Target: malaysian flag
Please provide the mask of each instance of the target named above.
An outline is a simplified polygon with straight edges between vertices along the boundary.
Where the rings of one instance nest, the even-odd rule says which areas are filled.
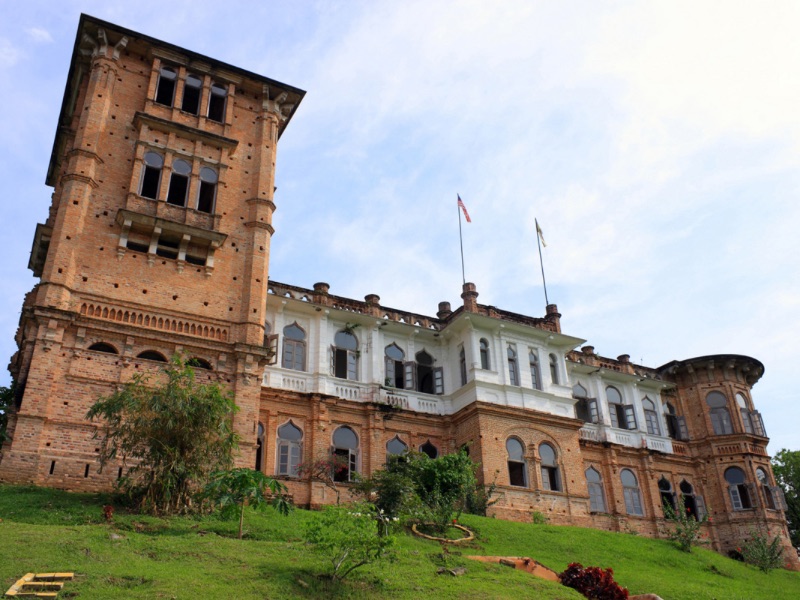
[[[465,218],[468,223],[472,223],[468,212],[463,202],[460,197],[461,196],[457,194],[457,203],[460,208],[463,212]]]

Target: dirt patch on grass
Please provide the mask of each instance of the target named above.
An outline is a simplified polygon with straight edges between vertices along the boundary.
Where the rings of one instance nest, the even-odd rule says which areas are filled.
[[[464,557],[466,558],[483,562],[496,563],[504,565],[513,568],[525,571],[535,576],[551,581],[560,581],[557,573],[551,569],[532,559],[527,557],[480,556],[474,555]]]

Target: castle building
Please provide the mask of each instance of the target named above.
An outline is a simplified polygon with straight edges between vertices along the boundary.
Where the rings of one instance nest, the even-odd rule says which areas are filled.
[[[29,266],[40,281],[25,298],[16,340],[19,348],[9,364],[18,390],[0,460],[0,480],[80,490],[110,490],[123,467],[97,472],[96,426],[84,417],[95,400],[139,373],[156,373],[176,351],[193,358],[200,379],[219,382],[232,391],[239,409],[233,423],[242,440],[237,463],[284,479],[297,504],[315,506],[336,501],[324,484],[296,476],[300,463],[335,454],[348,466],[336,474],[346,491],[351,478],[380,469],[389,455],[414,449],[433,457],[465,449],[477,464],[481,481],[497,486],[492,515],[527,522],[540,512],[552,522],[663,536],[665,504],[713,519],[705,528],[715,550],[730,551],[756,527],[781,537],[790,551],[783,496],[770,467],[765,428],[750,391],[763,373],[763,364],[750,357],[724,354],[677,361],[655,368],[633,364],[626,354],[615,359],[598,356],[585,340],[562,333],[558,307],[549,304],[543,317],[531,317],[480,304],[475,284],[464,284],[459,307],[441,302],[435,317],[384,307],[373,293],[361,301],[333,295],[325,282],[306,288],[268,280],[277,142],[305,94],[302,90],[88,16],[81,15],[47,178],[54,190],[47,220],[37,226]],[[786,555],[799,568],[794,551]]]

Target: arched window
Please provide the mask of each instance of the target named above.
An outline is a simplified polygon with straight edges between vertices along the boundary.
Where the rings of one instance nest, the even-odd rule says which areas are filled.
[[[533,389],[541,390],[542,388],[538,357],[536,351],[530,348],[529,353],[529,364],[532,384]]]
[[[689,439],[688,430],[684,417],[677,415],[675,407],[669,403],[665,403],[664,408],[664,414],[667,425],[668,434],[671,439],[685,441]]]
[[[673,491],[671,482],[663,476],[658,480],[658,486],[660,494],[662,507],[665,515],[668,515],[668,506],[671,510],[673,514],[677,511],[676,500],[676,496]]]
[[[480,355],[481,369],[486,370],[490,370],[490,366],[489,343],[485,338],[481,338],[479,344]]]
[[[156,91],[155,102],[170,107],[173,105],[177,79],[177,74],[175,70],[169,67],[161,67]]]
[[[208,110],[208,119],[222,123],[225,121],[225,114],[227,91],[226,87],[219,83],[213,83],[210,90]]]
[[[202,167],[199,173],[200,183],[198,195],[197,207],[197,211],[211,214],[214,210],[214,207],[218,177],[217,172],[208,167]]]
[[[753,434],[753,424],[750,412],[747,405],[746,400],[742,394],[737,393],[736,396],[737,403],[740,409],[740,412],[745,433]]]
[[[727,483],[732,506],[734,511],[750,509],[754,508],[755,498],[754,485],[747,483],[744,471],[738,467],[730,467],[725,471],[724,476]]]
[[[408,445],[404,442],[396,434],[386,445],[387,455],[402,455],[408,451]]]
[[[459,365],[461,381],[461,386],[466,385],[467,381],[467,370],[466,361],[465,350],[462,345],[459,350]]]
[[[542,443],[539,447],[539,454],[541,462],[541,467],[542,485],[543,489],[553,491],[561,491],[561,486],[559,470],[557,462],[556,451],[549,443]]]
[[[298,468],[302,460],[302,445],[303,431],[290,420],[278,428],[277,432],[278,436],[277,445],[278,459],[277,474],[288,476],[297,476]]]
[[[208,360],[197,357],[192,357],[186,362],[187,366],[190,366],[194,368],[198,368],[206,370],[212,370],[212,365]]]
[[[769,478],[766,471],[761,467],[756,468],[756,475],[763,493],[765,500],[765,504],[768,509],[776,510],[776,501],[773,492],[773,488],[770,484]]]
[[[403,389],[404,385],[404,376],[403,363],[405,356],[404,351],[393,343],[385,348],[385,366],[386,372],[385,381],[387,386]]]
[[[170,204],[178,206],[185,206],[189,185],[189,177],[191,174],[191,166],[188,162],[179,159],[173,161],[171,171],[169,187],[166,201]]]
[[[357,380],[358,376],[357,365],[357,361],[358,341],[354,334],[346,330],[342,330],[337,332],[334,338],[334,346],[332,349],[332,360],[331,371],[335,377],[344,379]]]
[[[509,381],[510,385],[517,386],[519,385],[519,372],[516,348],[510,344],[507,347],[507,355],[509,375]]]
[[[575,406],[575,410],[576,418],[580,419],[587,423],[599,423],[599,416],[597,402],[595,398],[588,398],[588,391],[578,382],[573,388],[573,397],[577,399]]]
[[[152,350],[148,350],[144,351],[137,355],[137,358],[155,361],[162,362],[168,362],[164,355],[159,352]]]
[[[139,196],[157,200],[159,191],[161,174],[164,163],[164,159],[160,154],[151,151],[145,153],[143,159],[144,165],[141,180]]]
[[[660,425],[654,402],[646,396],[642,401],[647,429],[648,434],[655,435],[661,435]]]
[[[440,367],[434,367],[435,358],[423,349],[415,355],[416,362],[408,362],[404,363],[404,389],[414,389],[424,393],[441,395],[444,391],[443,380],[443,369]]]
[[[635,414],[633,406],[624,404],[619,390],[612,386],[607,386],[606,391],[612,426],[619,428],[632,430],[637,428]]]
[[[636,477],[632,471],[628,469],[623,469],[620,474],[621,481],[623,486],[623,492],[626,508],[626,512],[630,515],[643,516],[644,514],[638,482]]]
[[[429,458],[434,459],[438,457],[439,453],[438,448],[434,445],[433,445],[430,440],[421,445],[419,450],[424,454],[426,454]]]
[[[110,344],[103,342],[98,342],[89,346],[88,350],[112,354],[119,354],[116,348]]]
[[[283,344],[282,367],[288,369],[300,371],[305,371],[306,351],[306,333],[296,322],[285,327],[283,331]]]
[[[183,90],[183,96],[181,110],[190,114],[197,115],[199,111],[200,102],[202,87],[202,80],[199,76],[192,74],[187,74]]]
[[[334,474],[334,480],[338,482],[347,482],[351,481],[353,474],[358,472],[357,464],[359,443],[358,438],[354,431],[349,426],[341,426],[334,431],[333,438],[333,447],[332,454],[337,463]]]
[[[727,399],[721,392],[713,391],[706,396],[706,402],[710,409],[710,416],[714,434],[719,435],[731,434],[733,431],[729,412],[727,406]]]
[[[556,355],[551,353],[549,356],[549,363],[551,379],[551,382],[556,385],[560,383],[559,378],[558,360]]]
[[[590,498],[590,512],[606,512],[606,508],[602,478],[599,472],[591,466],[585,473],[587,481],[588,490]]]
[[[703,497],[695,494],[693,486],[685,480],[682,480],[679,487],[681,493],[683,508],[686,513],[697,520],[701,520],[705,514],[705,505],[703,499]]]
[[[263,424],[259,422],[257,429],[257,441],[256,445],[255,468],[256,471],[261,471],[263,464],[264,438],[265,430]]]
[[[507,462],[509,478],[509,484],[513,486],[527,487],[527,468],[525,458],[525,451],[523,443],[518,438],[508,438],[506,443],[507,455]]]

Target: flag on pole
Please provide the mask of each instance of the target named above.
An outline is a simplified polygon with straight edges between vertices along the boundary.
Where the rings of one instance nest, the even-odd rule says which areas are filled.
[[[539,238],[543,247],[547,247],[547,245],[544,239],[542,230],[541,229],[538,223],[538,220],[535,219],[535,221],[536,231]]]
[[[457,194],[458,202],[457,200],[458,206],[463,212],[465,218],[468,223],[471,223],[471,220],[467,210],[463,202],[460,197],[461,196]]]

